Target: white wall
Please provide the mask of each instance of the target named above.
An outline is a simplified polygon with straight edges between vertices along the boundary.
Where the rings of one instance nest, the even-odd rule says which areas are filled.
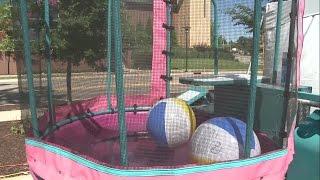
[[[305,0],[305,16],[311,16],[309,15],[319,14],[320,2],[319,0]]]
[[[312,86],[314,95],[315,94],[320,94],[320,87],[319,89],[320,83],[319,85],[320,78],[319,47],[319,13],[316,13],[315,12],[313,7],[312,10],[312,14],[310,10],[306,9],[310,7],[310,2],[309,3],[309,5],[307,4],[306,8],[305,12],[309,12],[304,19],[304,36],[305,34],[303,48],[301,60],[301,85]],[[318,6],[318,12],[319,12],[319,0],[315,0],[318,2],[317,8]],[[307,0],[306,1],[310,1],[312,0]]]

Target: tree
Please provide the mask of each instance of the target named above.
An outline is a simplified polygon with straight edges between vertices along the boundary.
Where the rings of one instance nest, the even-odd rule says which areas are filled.
[[[8,58],[8,74],[10,74],[10,61],[11,53],[14,52],[15,46],[13,35],[13,22],[12,9],[12,5],[8,2],[10,1],[5,1],[0,4],[0,53],[4,53],[5,57],[7,56]]]
[[[71,85],[72,66],[75,65],[75,66],[79,65],[81,61],[85,61],[90,66],[94,68],[98,71],[101,70],[105,70],[105,66],[101,63],[101,59],[105,58],[106,41],[105,43],[106,35],[105,22],[107,17],[105,12],[107,11],[106,6],[106,0],[88,0],[84,1],[74,0],[60,0],[55,7],[57,12],[56,11],[57,17],[53,17],[54,21],[58,21],[56,27],[52,27],[52,45],[54,52],[53,54],[58,57],[57,59],[67,64],[67,72],[66,76],[67,88],[67,98],[68,102],[72,102]],[[136,45],[132,29],[133,26],[130,24],[123,8],[121,8],[121,22],[123,49],[128,49]]]
[[[178,42],[177,33],[174,29],[171,33],[171,38],[172,36],[171,40],[172,38],[172,47],[178,47]]]
[[[121,27],[122,33],[122,35],[123,49],[126,50],[134,48],[138,43],[137,42],[136,33],[136,29],[133,28],[135,27],[131,24],[129,15],[128,15],[124,9],[125,8],[121,8],[121,21],[122,29]],[[123,3],[122,5],[124,7],[125,7]]]
[[[67,73],[66,77],[67,87],[67,98],[68,102],[72,102],[71,85],[72,65],[79,65],[82,60],[83,60],[92,67],[95,67],[97,60],[104,58],[105,54],[105,17],[105,0],[88,0],[84,1],[72,0],[60,0],[57,5],[58,7],[57,13],[60,17],[53,17],[57,19],[57,26],[52,32],[52,41],[55,54],[60,58],[57,59],[66,63],[67,63]]]
[[[152,22],[150,18],[149,18],[146,23],[147,24],[142,24],[140,21],[136,26],[135,31],[133,31],[131,32],[131,36],[135,37],[135,43],[131,46],[133,47],[145,50],[151,50],[152,40]]]
[[[153,35],[153,26],[151,18],[148,18],[145,29],[147,37],[146,38],[146,42],[148,43],[147,46],[151,46],[152,45]],[[174,40],[173,41],[174,43]]]
[[[222,47],[227,44],[227,41],[223,35],[220,35],[218,38],[218,43],[219,47],[220,47],[224,48]]]
[[[250,55],[252,53],[253,49],[252,39],[253,38],[249,37],[240,36],[236,42],[235,44],[237,48],[243,51],[245,53],[243,54]]]
[[[227,44],[227,41],[223,35],[219,35],[219,32],[218,35],[218,46],[221,48],[223,45]],[[210,24],[210,37],[213,45],[214,41],[213,43],[214,39],[214,31],[213,33],[214,28],[214,24],[212,21]]]
[[[253,32],[254,24],[254,10],[247,6],[242,4],[234,4],[236,5],[232,8],[228,8],[225,13],[231,17],[233,22],[235,26],[241,25],[244,26],[248,33],[249,32]],[[266,6],[262,6],[261,8],[262,12],[262,16],[264,15]],[[268,2],[275,2],[278,0],[268,0]]]
[[[132,46],[137,46],[138,48],[142,48],[146,47],[147,43],[147,39],[149,38],[146,32],[146,30],[143,24],[139,22],[136,26],[136,29],[134,34],[135,34],[136,43],[137,44]]]
[[[242,25],[247,31],[248,32],[253,32],[254,24],[254,12],[252,9],[245,5],[241,4],[237,4],[232,8],[230,8],[226,10],[226,14],[230,15],[235,26]]]
[[[226,14],[230,15],[235,26],[240,26],[238,25],[244,26],[244,27],[248,33],[252,33],[254,28],[254,10],[247,6],[242,4],[237,4],[232,8],[230,8],[226,10]],[[245,54],[252,54],[253,47],[252,46],[252,38],[245,37],[241,36],[237,41],[237,47],[242,50],[243,50]],[[265,7],[261,7],[262,11],[262,16],[265,11]],[[264,33],[263,28],[261,31],[261,38],[262,38]],[[268,2],[274,2],[277,0],[268,0]]]

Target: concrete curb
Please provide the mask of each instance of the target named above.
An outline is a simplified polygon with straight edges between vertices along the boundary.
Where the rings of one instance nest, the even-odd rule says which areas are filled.
[[[21,120],[21,110],[12,110],[10,111],[0,111],[0,122],[14,121],[18,121]]]
[[[18,79],[16,78],[14,79],[0,79],[0,84],[3,83],[17,83],[18,81]]]
[[[33,180],[32,176],[27,172],[20,172],[22,173],[17,173],[9,175],[4,176],[0,176],[0,179],[7,180]]]

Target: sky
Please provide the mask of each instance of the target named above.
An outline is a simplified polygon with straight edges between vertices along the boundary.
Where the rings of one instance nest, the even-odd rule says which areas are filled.
[[[219,31],[219,35],[222,35],[228,42],[232,40],[232,41],[236,41],[240,36],[251,37],[254,35],[252,33],[248,33],[244,27],[245,26],[234,26],[234,23],[229,15],[225,13],[227,9],[234,7],[235,5],[240,3],[249,7],[252,9],[254,8],[254,0],[216,0],[218,8],[218,13]],[[267,0],[262,0],[262,6],[266,5]],[[213,15],[213,11],[212,9],[212,13]]]

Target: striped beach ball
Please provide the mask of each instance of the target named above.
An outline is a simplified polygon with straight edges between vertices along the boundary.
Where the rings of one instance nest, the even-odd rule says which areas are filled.
[[[244,153],[245,144],[246,124],[242,121],[234,118],[228,117],[220,117],[218,118],[214,118],[207,121],[200,125],[196,130],[191,139],[191,154],[194,161],[203,164],[208,164],[217,162],[234,160],[244,158]],[[255,156],[260,155],[261,151],[259,140],[253,131],[250,141],[251,157]]]
[[[184,101],[176,98],[167,98],[169,99],[164,99],[156,103],[149,112],[148,120],[147,125],[147,129],[149,133],[157,143],[158,145],[170,147],[176,147],[185,143],[188,142],[194,131],[195,131],[196,121],[194,113],[190,106]]]

